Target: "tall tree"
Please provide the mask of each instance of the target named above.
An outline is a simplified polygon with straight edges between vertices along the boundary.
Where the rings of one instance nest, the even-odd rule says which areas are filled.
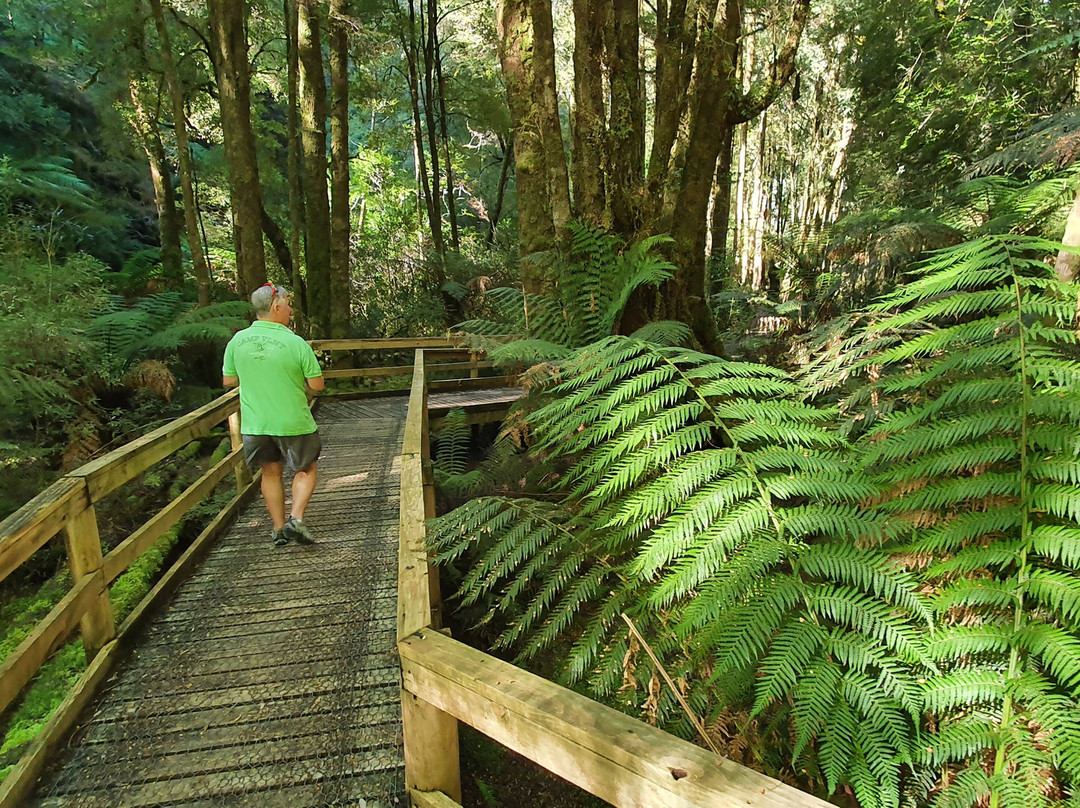
[[[159,39],[163,69],[172,109],[173,125],[176,139],[177,155],[187,237],[198,294],[199,306],[209,305],[210,275],[199,234],[198,211],[194,190],[194,184],[188,140],[184,93],[177,73],[170,35],[165,19],[161,0],[149,0]]]
[[[533,44],[535,36],[530,0],[499,0],[497,22],[499,41],[499,54],[507,95],[513,134],[513,149],[518,200],[519,238],[522,261],[522,283],[527,293],[542,289],[543,275],[529,257],[535,253],[551,249],[555,240],[541,114],[536,98],[536,73]]]
[[[325,78],[322,56],[318,0],[298,0],[298,40],[301,134],[303,153],[303,176],[305,219],[305,262],[307,269],[308,313],[312,326],[312,335],[325,338],[331,335],[331,256],[330,215],[327,180],[326,132],[327,108]]]
[[[297,0],[284,0],[283,9],[285,20],[287,71],[287,178],[289,190],[289,249],[293,271],[294,311],[294,320],[299,327],[306,330],[307,293],[301,266],[302,262],[301,249],[304,220],[302,170],[302,147],[300,135],[299,111],[298,16]]]
[[[145,105],[139,79],[132,77],[129,81],[129,94],[133,108],[133,124],[148,159],[158,217],[162,269],[166,277],[178,282],[183,278],[179,218],[172,181],[172,174],[158,128],[157,115],[151,116]]]
[[[262,223],[262,198],[254,133],[251,122],[251,79],[245,23],[247,4],[241,0],[208,0],[211,57],[217,80],[222,129],[230,186],[234,245],[236,254],[238,290],[244,297],[266,282],[265,256]]]
[[[351,312],[350,253],[350,211],[349,79],[348,48],[349,38],[348,15],[348,0],[330,0],[329,14],[331,154],[330,266],[330,335],[335,338],[349,337]]]

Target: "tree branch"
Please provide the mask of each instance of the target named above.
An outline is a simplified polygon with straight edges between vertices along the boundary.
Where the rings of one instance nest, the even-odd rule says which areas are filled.
[[[733,125],[743,123],[757,116],[772,103],[794,73],[795,57],[811,4],[811,0],[796,0],[792,14],[792,20],[782,49],[770,66],[768,78],[750,89],[746,94],[741,95],[733,106],[729,122]]]

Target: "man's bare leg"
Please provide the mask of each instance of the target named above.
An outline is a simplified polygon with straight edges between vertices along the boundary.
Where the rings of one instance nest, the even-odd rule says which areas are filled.
[[[313,462],[305,471],[296,471],[292,484],[292,496],[291,517],[301,521],[315,489],[317,481],[317,463]]]
[[[283,485],[283,462],[270,462],[262,464],[261,490],[266,507],[273,521],[274,530],[280,530],[285,523],[285,495]]]

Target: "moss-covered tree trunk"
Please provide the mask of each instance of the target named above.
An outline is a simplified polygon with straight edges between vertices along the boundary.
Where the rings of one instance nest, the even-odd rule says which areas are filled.
[[[183,90],[176,70],[169,32],[160,0],[149,0],[159,38],[163,70],[170,97],[177,151],[178,167],[184,211],[185,227],[198,294],[199,306],[207,306],[210,301],[210,275],[199,233],[198,212],[194,191],[191,157],[188,144],[186,116]]]
[[[551,218],[557,239],[563,239],[567,234],[566,227],[571,218],[569,179],[556,84],[554,34],[550,0],[530,0],[530,14],[533,24],[533,72],[536,112],[541,134],[550,203]]]
[[[312,336],[324,338],[331,336],[331,242],[327,174],[326,133],[327,105],[325,79],[321,46],[318,0],[298,0],[298,32],[299,86],[305,220],[305,262],[307,269],[308,311]]]
[[[576,217],[598,226],[605,224],[606,200],[607,146],[606,142],[603,55],[603,33],[610,8],[607,3],[598,3],[593,0],[574,0],[575,37],[574,56],[574,98],[572,144],[573,207]]]
[[[133,77],[129,82],[129,93],[133,107],[133,123],[148,160],[158,216],[159,238],[161,249],[161,262],[164,277],[175,284],[181,284],[183,277],[182,253],[180,237],[180,217],[176,205],[170,167],[159,133],[156,120],[152,119],[145,106],[139,80]]]
[[[347,0],[331,0],[329,23],[331,112],[331,197],[330,223],[331,235],[330,280],[331,292],[330,331],[333,338],[348,338],[350,334],[351,300],[350,265],[350,229],[349,116]]]
[[[265,259],[261,220],[262,198],[250,104],[250,71],[245,27],[246,3],[241,0],[208,0],[209,26],[212,59],[216,73],[221,121],[229,179],[238,290],[245,297],[266,282]]]
[[[617,233],[632,236],[640,230],[645,220],[644,191],[645,105],[639,61],[639,35],[638,0],[613,0],[612,46],[608,52],[611,93],[610,114],[610,171],[608,182],[613,228]]]
[[[499,39],[499,53],[507,95],[512,129],[519,218],[519,240],[522,259],[522,284],[527,293],[539,291],[543,284],[543,274],[529,256],[554,247],[555,233],[550,202],[547,169],[541,125],[542,118],[535,88],[534,57],[534,33],[530,10],[530,0],[499,0],[497,11],[497,24]]]

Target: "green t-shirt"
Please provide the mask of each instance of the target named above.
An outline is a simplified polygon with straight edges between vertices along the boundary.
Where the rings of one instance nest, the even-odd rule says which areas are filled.
[[[308,406],[304,379],[321,377],[322,371],[310,346],[286,326],[265,320],[256,320],[250,327],[239,332],[231,339],[225,350],[222,375],[240,377],[241,433],[251,435],[291,436],[309,434],[316,431],[316,424]]]

